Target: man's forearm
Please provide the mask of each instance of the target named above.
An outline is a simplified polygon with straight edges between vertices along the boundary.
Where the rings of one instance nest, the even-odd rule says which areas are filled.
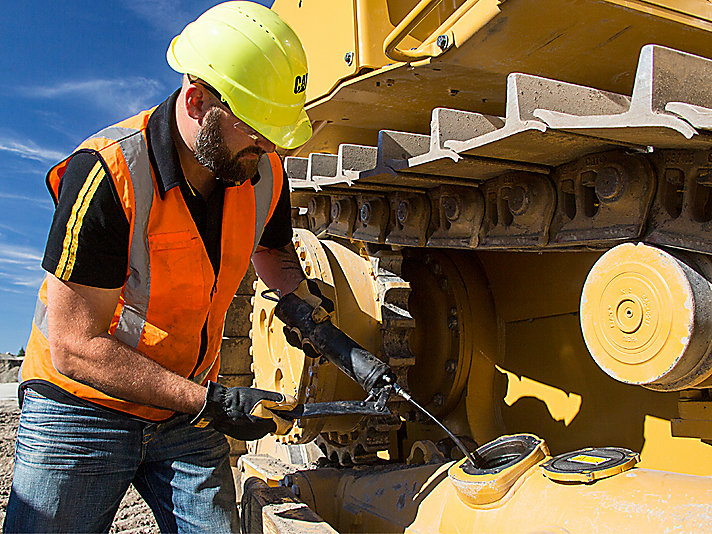
[[[63,281],[48,274],[47,287],[49,340],[52,363],[59,372],[79,382],[87,384],[108,395],[132,402],[194,414],[200,410],[204,401],[206,389],[170,371],[107,333],[122,289],[101,289]]]
[[[269,288],[274,289],[279,289],[282,294],[290,293],[295,290],[301,281],[305,279],[300,263],[293,245],[291,243],[284,247],[276,249],[272,249],[258,248],[252,259],[253,264],[258,275]]]
[[[204,403],[206,388],[174,373],[107,333],[87,340],[77,347],[56,349],[63,352],[61,358],[52,358],[63,361],[59,366],[55,365],[59,371],[73,379],[91,386],[107,395],[131,402],[193,414],[199,412]]]

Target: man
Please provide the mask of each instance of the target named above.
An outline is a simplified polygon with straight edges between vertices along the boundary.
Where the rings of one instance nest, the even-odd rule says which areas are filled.
[[[95,134],[48,173],[48,185],[57,205],[42,266],[49,272],[41,288],[21,377],[24,398],[17,441],[14,479],[4,527],[6,532],[107,532],[126,489],[133,483],[152,509],[162,532],[224,532],[237,530],[235,494],[224,433],[240,439],[255,439],[288,427],[267,408],[292,406],[294,401],[279,393],[247,388],[227,388],[216,384],[224,316],[251,257],[257,272],[269,287],[311,298],[291,242],[289,191],[275,145],[293,149],[311,136],[311,127],[303,108],[307,73],[305,55],[297,36],[273,11],[252,2],[227,2],[209,9],[173,40],[167,54],[170,66],[184,75],[181,88],[160,105]]]

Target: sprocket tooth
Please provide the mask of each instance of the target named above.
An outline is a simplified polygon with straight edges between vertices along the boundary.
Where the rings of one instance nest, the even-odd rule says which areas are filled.
[[[396,376],[398,384],[407,389],[407,379],[408,369],[416,362],[409,348],[409,339],[416,323],[407,308],[411,290],[410,283],[401,278],[401,273],[403,258],[401,253],[396,251],[381,251],[370,258],[378,293],[377,297],[381,308],[382,323],[381,327],[382,343],[380,358],[389,364]],[[365,418],[355,430],[349,433],[341,433],[333,432],[320,435],[317,439],[317,443],[331,462],[336,461],[341,465],[361,465],[381,462],[376,453],[389,448],[392,432],[400,427],[401,423],[400,415],[408,410],[401,397],[393,396],[388,402],[387,406],[392,414],[388,416],[378,416]]]

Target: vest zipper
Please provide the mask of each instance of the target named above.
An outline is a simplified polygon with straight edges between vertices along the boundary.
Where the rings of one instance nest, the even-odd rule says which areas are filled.
[[[198,358],[193,370],[192,371],[189,376],[190,379],[194,378],[199,368],[203,362],[207,351],[207,326],[210,315],[210,310],[209,308],[201,333],[201,343]],[[215,274],[213,283],[210,294],[210,302],[212,305],[212,300],[217,288],[217,274]]]
[[[205,358],[207,350],[207,344],[208,339],[207,330],[207,325],[209,316],[209,312],[201,331],[201,342],[198,356],[197,361],[192,371],[189,376],[189,379],[195,378],[197,371]]]

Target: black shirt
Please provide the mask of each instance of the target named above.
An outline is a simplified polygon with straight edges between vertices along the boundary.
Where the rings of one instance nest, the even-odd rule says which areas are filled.
[[[84,150],[74,155],[68,164],[60,184],[57,204],[42,264],[44,269],[63,280],[100,288],[118,288],[124,285],[127,272],[130,228],[113,181],[106,165],[96,152]],[[147,124],[147,148],[161,198],[173,187],[179,187],[185,202],[198,229],[216,274],[220,264],[221,226],[225,187],[232,187],[218,181],[212,193],[206,199],[193,190],[183,175],[177,152],[171,136],[171,127],[178,90],[154,111]],[[274,212],[267,224],[259,244],[270,249],[287,246],[292,237],[291,212],[288,183],[285,174],[281,194]],[[257,174],[252,180],[254,185],[259,178]]]

